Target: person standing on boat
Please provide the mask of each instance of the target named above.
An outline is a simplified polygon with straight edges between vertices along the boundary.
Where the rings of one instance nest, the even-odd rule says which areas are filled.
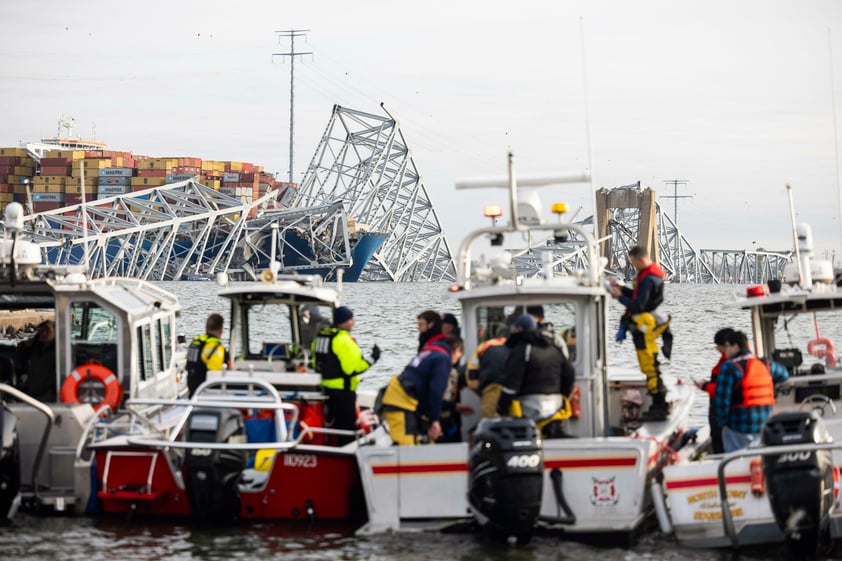
[[[559,348],[537,330],[538,325],[533,315],[523,314],[514,321],[512,333],[505,344],[509,351],[505,366],[500,397],[497,406],[497,413],[505,416],[524,417],[532,419],[545,436],[551,438],[563,435],[562,422],[572,415],[569,399],[575,380],[575,370]]]
[[[419,352],[432,337],[442,336],[442,318],[440,314],[433,310],[426,310],[417,315],[417,327],[419,335],[419,341],[418,350]]]
[[[219,313],[211,313],[206,320],[206,333],[195,337],[188,348],[186,369],[188,373],[187,378],[189,397],[192,397],[196,390],[205,380],[209,370],[221,370],[224,365],[231,367],[229,356],[221,340],[224,326],[224,319]]]
[[[724,337],[724,353],[728,359],[722,365],[717,379],[714,403],[717,423],[721,427],[723,446],[725,453],[748,447],[752,443],[759,442],[764,423],[772,411],[775,401],[775,385],[786,381],[789,376],[787,369],[782,365],[768,359],[760,359],[754,356],[749,349],[746,333],[734,331]]]
[[[356,390],[360,381],[360,375],[376,363],[380,356],[380,348],[375,344],[372,349],[370,361],[365,359],[360,347],[350,333],[356,322],[352,310],[344,305],[333,310],[333,325],[321,330],[312,344],[314,369],[322,375],[322,386],[326,394],[328,414],[333,429],[356,431]],[[353,435],[342,435],[336,440],[340,446],[354,440]]]
[[[56,390],[56,359],[55,324],[53,320],[45,320],[38,325],[36,335],[30,339],[22,343],[18,350],[21,356],[21,363],[25,368],[26,377],[22,388],[25,393],[42,402],[49,403],[56,402],[57,395]]]
[[[506,326],[499,326],[495,332],[494,337],[480,344],[467,364],[466,369],[467,385],[481,396],[481,418],[495,417],[500,394],[502,390],[501,382],[505,372],[505,365],[510,349],[505,345],[510,329]]]
[[[438,441],[444,434],[441,420],[443,396],[450,374],[451,368],[461,360],[463,344],[461,339],[453,334],[447,337],[439,335],[431,338],[405,368],[399,376],[393,376],[383,391],[381,416],[387,425],[393,442],[399,445],[416,445],[425,441],[430,443]]]
[[[609,279],[611,295],[627,308],[621,323],[621,327],[616,339],[620,343],[625,337],[626,328],[631,331],[632,337],[641,371],[646,375],[648,392],[652,399],[652,406],[642,417],[642,421],[664,421],[670,412],[666,397],[666,390],[662,380],[658,359],[658,337],[664,337],[664,354],[668,359],[671,352],[672,336],[669,332],[669,325],[671,318],[663,322],[657,320],[654,312],[663,301],[665,273],[659,265],[651,260],[642,247],[634,246],[628,252],[629,261],[638,273],[634,289],[622,286],[613,278]]]
[[[709,421],[713,453],[719,454],[724,452],[721,427],[718,425],[714,403],[716,392],[716,384],[722,365],[729,359],[725,353],[725,341],[727,336],[735,330],[729,328],[723,328],[716,332],[714,336],[714,341],[716,348],[720,353],[720,358],[717,364],[712,368],[710,381],[699,383],[696,385],[710,396],[709,414]]]

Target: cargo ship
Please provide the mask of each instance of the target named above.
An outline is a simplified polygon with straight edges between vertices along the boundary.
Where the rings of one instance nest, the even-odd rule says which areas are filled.
[[[247,220],[255,220],[266,208],[259,208],[253,202],[268,199],[268,209],[284,209],[298,187],[295,183],[278,181],[261,166],[249,162],[206,160],[196,157],[153,157],[108,149],[104,142],[73,138],[71,121],[63,118],[59,122],[59,135],[17,147],[0,148],[0,212],[12,200],[23,204],[28,214],[61,213],[61,209],[84,203],[95,205],[97,201],[133,194],[190,180],[240,201],[248,213]],[[283,244],[296,249],[283,255],[280,260],[283,271],[320,275],[328,279],[335,275],[336,264],[326,264],[305,238],[291,229],[283,232]],[[371,258],[387,238],[386,234],[349,229],[350,258],[344,267],[344,280],[357,281]],[[268,260],[253,255],[248,261],[233,265],[238,270],[257,270],[268,267]],[[192,270],[167,280],[204,280],[211,277],[208,271]],[[120,259],[121,247],[119,240],[110,239],[103,254],[109,259]],[[218,249],[210,242],[195,264],[211,260]],[[180,258],[179,244],[189,247],[192,239],[175,240],[171,255],[174,260]],[[83,261],[84,248],[76,245],[65,259]],[[48,260],[57,259],[61,249],[53,247],[45,252]],[[142,251],[149,251],[156,242],[150,241],[137,246]],[[226,237],[230,232],[220,231],[213,238]],[[79,212],[77,207],[68,210],[67,217]]]

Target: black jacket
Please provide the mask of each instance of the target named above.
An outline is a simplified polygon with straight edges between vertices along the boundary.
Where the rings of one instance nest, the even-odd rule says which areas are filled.
[[[502,382],[505,392],[511,395],[542,394],[556,394],[561,393],[569,397],[575,380],[575,371],[560,349],[546,337],[537,331],[526,331],[512,334],[507,340],[505,345],[510,349]],[[527,361],[527,347],[529,351],[529,356]]]

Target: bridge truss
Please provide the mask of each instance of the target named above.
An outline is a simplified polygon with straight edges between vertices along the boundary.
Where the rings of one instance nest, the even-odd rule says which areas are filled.
[[[333,110],[331,118],[293,203],[294,207],[311,207],[341,201],[347,215],[353,218],[355,229],[388,234],[386,240],[365,267],[359,280],[376,281],[445,281],[455,279],[455,266],[437,215],[397,121],[390,116],[379,116],[337,106]]]

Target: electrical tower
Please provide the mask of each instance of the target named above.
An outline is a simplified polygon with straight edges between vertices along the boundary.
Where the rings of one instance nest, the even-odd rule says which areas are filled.
[[[290,76],[290,128],[289,151],[289,162],[288,181],[294,184],[293,164],[294,166],[294,68],[295,56],[311,54],[313,53],[308,51],[304,52],[295,50],[295,37],[306,37],[306,33],[310,30],[294,30],[275,31],[280,43],[281,38],[290,38],[290,48],[289,52],[283,53],[273,53],[272,57],[280,56],[284,57],[289,56],[291,61]]]
[[[678,203],[678,199],[685,198],[692,198],[692,195],[678,195],[677,190],[679,185],[686,186],[688,182],[687,180],[672,179],[674,180],[665,180],[664,183],[673,187],[673,195],[663,195],[659,198],[668,199],[673,199],[674,203],[674,207],[673,222],[675,234],[673,237],[673,256],[681,256],[683,252],[682,243],[682,237],[678,228],[677,209]],[[674,274],[676,282],[680,282],[687,279],[689,271],[681,269],[682,260],[677,258],[676,263],[678,267]]]

